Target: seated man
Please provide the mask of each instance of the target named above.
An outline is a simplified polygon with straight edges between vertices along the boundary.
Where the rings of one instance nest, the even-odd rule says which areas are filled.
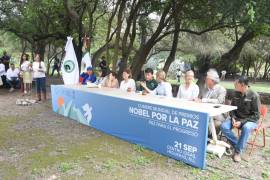
[[[158,85],[157,81],[154,79],[153,74],[153,69],[149,68],[148,68],[144,71],[144,75],[146,86],[147,88],[151,90],[154,90]],[[139,86],[137,90],[142,91],[145,89],[140,85]]]
[[[10,65],[10,67],[7,71],[6,75],[7,79],[7,82],[11,88],[10,89],[9,91],[11,92],[15,90],[14,89],[18,87],[19,83],[19,73],[20,73],[18,68],[15,68],[15,66],[12,62]]]
[[[194,72],[191,70],[190,70],[185,73],[185,83],[180,85],[179,88],[177,95],[177,98],[183,99],[185,100],[192,101],[197,99],[199,94],[199,87],[193,82],[194,78]]]
[[[80,84],[86,85],[88,81],[89,82],[94,83],[96,80],[96,76],[93,71],[93,68],[91,67],[87,67],[87,72],[83,72],[80,76],[80,81],[79,79]]]
[[[234,148],[235,152],[233,158],[235,162],[241,162],[241,153],[244,149],[247,143],[248,138],[251,131],[257,127],[257,123],[260,115],[259,111],[260,105],[260,99],[258,94],[250,89],[249,88],[248,80],[246,76],[240,76],[235,82],[235,91],[232,97],[231,101],[231,105],[238,106],[236,110],[232,111],[226,121],[223,122],[221,126],[221,131],[230,142]],[[241,133],[239,140],[232,131],[233,128],[237,128],[241,129]]]
[[[173,97],[172,92],[172,87],[170,83],[166,81],[166,73],[162,70],[161,70],[157,72],[156,76],[158,84],[158,85],[154,90],[150,90],[146,85],[146,83],[142,82],[141,81],[141,86],[144,88],[147,93],[150,93],[154,95],[169,97]]]
[[[219,80],[219,76],[216,70],[215,69],[211,69],[209,70],[208,70],[205,82],[205,87],[201,89],[200,88],[200,93],[199,97],[202,99],[198,101],[200,101],[204,103],[223,104],[225,103],[226,89],[219,84],[220,78]],[[225,118],[223,115],[219,115],[214,117],[214,121],[216,129],[217,134],[219,134],[220,130],[220,126],[223,120],[224,122]],[[209,133],[210,134],[211,134],[210,130]]]

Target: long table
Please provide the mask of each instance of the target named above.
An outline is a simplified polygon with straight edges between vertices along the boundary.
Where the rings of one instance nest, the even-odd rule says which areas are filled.
[[[88,126],[133,143],[138,144],[155,151],[159,153],[184,162],[193,166],[204,169],[206,166],[206,154],[208,127],[209,118],[228,112],[236,108],[233,106],[208,104],[206,103],[198,103],[172,98],[150,95],[144,95],[133,92],[125,92],[118,89],[106,88],[88,88],[82,85],[51,85],[52,101],[52,107],[54,112],[70,118]]]

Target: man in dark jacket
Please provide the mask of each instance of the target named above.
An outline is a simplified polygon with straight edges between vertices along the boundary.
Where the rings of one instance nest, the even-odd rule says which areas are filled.
[[[1,58],[2,61],[5,66],[5,70],[6,72],[9,68],[10,58],[10,56],[8,56],[6,50],[5,52],[4,50],[3,55]]]
[[[102,76],[106,77],[105,76],[107,75],[107,71],[108,67],[107,66],[107,62],[104,55],[103,57],[102,55],[101,62],[99,64],[100,69],[101,67]]]
[[[231,143],[235,150],[233,158],[235,162],[241,162],[241,154],[245,148],[247,143],[248,138],[252,130],[257,127],[257,123],[260,117],[260,99],[258,94],[249,88],[248,80],[246,76],[240,76],[235,82],[235,91],[232,97],[231,101],[231,105],[237,106],[237,109],[231,112],[230,116],[227,120],[222,123],[221,128],[222,132]],[[241,129],[241,134],[238,139],[232,131],[233,128]]]

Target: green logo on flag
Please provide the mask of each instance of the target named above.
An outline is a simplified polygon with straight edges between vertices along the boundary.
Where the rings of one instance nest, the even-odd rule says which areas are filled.
[[[67,60],[66,62],[65,60],[64,67],[65,72],[70,73],[75,69],[75,65],[73,61],[69,60]]]

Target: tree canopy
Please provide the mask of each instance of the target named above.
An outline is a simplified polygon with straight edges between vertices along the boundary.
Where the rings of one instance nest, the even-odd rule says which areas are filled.
[[[167,72],[171,64],[175,61],[177,54],[191,53],[204,63],[205,59],[198,56],[206,57],[205,51],[191,46],[187,46],[188,43],[207,47],[207,43],[213,43],[202,38],[211,38],[215,37],[221,40],[215,44],[222,44],[223,41],[229,41],[226,46],[221,47],[223,51],[208,51],[211,55],[219,63],[211,63],[207,66],[214,66],[219,69],[229,69],[231,65],[241,59],[241,53],[246,43],[261,37],[266,37],[270,35],[270,28],[269,24],[270,16],[270,2],[267,0],[229,0],[225,1],[195,0],[191,1],[185,0],[62,0],[7,0],[0,2],[0,29],[5,32],[9,32],[20,38],[24,50],[28,50],[32,52],[39,52],[44,59],[47,52],[48,46],[53,47],[56,49],[64,46],[67,36],[73,36],[76,54],[80,63],[82,57],[83,37],[88,36],[90,40],[90,49],[92,56],[92,64],[96,65],[100,56],[105,55],[110,64],[112,69],[116,69],[117,60],[121,58],[123,62],[123,66],[119,69],[119,75],[127,67],[131,68],[134,78],[138,77],[143,66],[155,52],[157,55],[159,50],[168,52],[163,69]]]

